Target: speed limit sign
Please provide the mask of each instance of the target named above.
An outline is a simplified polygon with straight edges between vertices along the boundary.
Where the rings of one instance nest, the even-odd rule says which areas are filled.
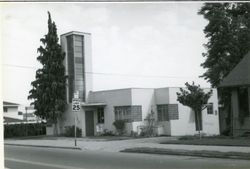
[[[80,103],[80,99],[73,98],[72,101],[72,110],[75,112],[80,111],[81,106]]]

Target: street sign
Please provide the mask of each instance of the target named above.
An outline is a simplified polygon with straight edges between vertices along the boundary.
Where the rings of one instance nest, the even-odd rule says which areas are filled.
[[[72,110],[75,112],[80,111],[81,107],[80,103],[80,99],[73,98],[72,101]]]

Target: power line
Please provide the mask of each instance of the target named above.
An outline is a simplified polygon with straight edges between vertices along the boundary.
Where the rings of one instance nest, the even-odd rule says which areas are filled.
[[[156,75],[146,75],[132,74],[128,74],[112,73],[108,73],[92,72],[86,72],[84,73],[91,74],[103,75],[116,76],[122,76],[135,77],[139,77],[154,78],[197,78],[199,77],[189,76],[172,76]]]
[[[136,77],[153,78],[170,78],[177,79],[194,78],[198,78],[200,77],[190,76],[172,76],[156,75],[148,75],[132,74],[128,74],[114,73],[110,73],[94,72],[84,72],[87,74],[101,75],[108,76],[119,76],[132,77]],[[33,69],[35,70],[39,69],[38,67],[26,66],[17,65],[7,64],[3,64],[4,66],[13,67],[29,69]]]
[[[7,64],[3,64],[4,66],[13,67],[24,68],[31,69],[35,69],[36,70],[40,68],[36,67],[28,66],[17,65]]]

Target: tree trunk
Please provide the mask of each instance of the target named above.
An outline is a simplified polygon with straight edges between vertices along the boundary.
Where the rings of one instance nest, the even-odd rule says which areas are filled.
[[[57,121],[54,121],[54,136],[58,136]]]
[[[201,139],[201,132],[200,129],[201,131],[200,126],[200,119],[199,114],[201,113],[197,113],[197,119],[198,125],[199,139]]]
[[[54,126],[54,136],[58,136],[58,132],[57,123],[57,119],[55,115],[55,112],[53,112],[53,116]]]
[[[198,130],[200,140],[201,138],[201,131],[200,124],[200,120],[199,113],[200,115],[199,111],[195,111],[195,115],[196,115]]]

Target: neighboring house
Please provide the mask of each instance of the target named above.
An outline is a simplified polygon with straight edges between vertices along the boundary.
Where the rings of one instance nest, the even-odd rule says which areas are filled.
[[[230,126],[234,136],[242,135],[242,134],[246,133],[250,133],[250,51],[249,53],[245,55],[243,59],[239,62],[229,74],[224,78],[219,87],[222,88],[230,88],[231,90],[231,115],[232,125]],[[225,118],[222,118],[221,121],[225,121]]]
[[[74,117],[77,117],[76,123],[78,128],[82,129],[82,136],[91,136],[99,134],[106,130],[111,131],[116,131],[112,123],[116,120],[126,120],[126,133],[140,133],[141,129],[145,124],[146,115],[152,112],[155,112],[154,117],[156,121],[156,130],[159,135],[173,135],[177,136],[182,135],[192,135],[198,133],[195,126],[195,121],[194,112],[188,107],[177,102],[177,96],[176,92],[179,92],[180,88],[170,88],[148,89],[133,88],[102,91],[92,91],[92,77],[91,38],[91,34],[78,32],[70,32],[65,34],[61,35],[61,40],[62,48],[66,55],[64,63],[65,64],[67,79],[67,107],[65,112],[59,119],[57,127],[60,134],[64,133],[65,127],[74,125]],[[213,94],[209,101],[210,104],[207,109],[202,112],[203,133],[209,135],[215,135],[219,134],[217,90],[213,89]],[[81,102],[81,110],[76,113],[72,111],[72,99],[76,91],[78,91]],[[52,135],[54,130],[54,125],[48,125],[47,130],[47,135]]]
[[[38,117],[34,114],[35,110],[33,106],[26,106],[25,109],[25,113],[23,115],[24,121],[28,122],[26,123],[32,123],[30,122],[35,123],[42,122],[41,118]],[[43,122],[45,122],[44,119]]]
[[[15,103],[8,102],[4,101],[3,104],[3,110],[4,124],[12,124],[29,123],[39,123],[43,121],[35,115],[34,112],[35,111],[33,107],[29,106],[25,106]],[[45,122],[44,120],[43,122]]]
[[[14,103],[3,101],[3,116],[6,117],[10,118],[15,119],[23,120],[23,113],[24,112],[20,111],[20,105],[16,103]]]

